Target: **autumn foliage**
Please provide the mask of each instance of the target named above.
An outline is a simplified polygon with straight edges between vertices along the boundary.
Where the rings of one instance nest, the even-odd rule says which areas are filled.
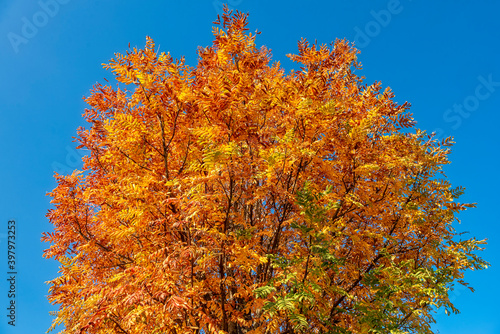
[[[389,89],[382,90],[380,82],[367,86],[353,72],[360,68],[354,47],[342,39],[328,46],[299,41],[297,55],[288,55],[301,69],[286,74],[265,47],[256,48],[255,35],[247,32],[247,15],[226,11],[214,30],[213,46],[199,49],[196,69],[159,51],[149,37],[145,47],[118,54],[105,67],[114,73],[118,86],[96,84],[86,101],[90,106],[83,114],[90,126],[77,131],[80,148],[88,150],[83,169],[66,176],[56,174],[58,185],[50,194],[54,207],[47,215],[55,229],[41,238],[51,244],[43,256],[60,261],[60,276],[50,281],[49,300],[60,307],[53,325],[64,324],[63,333],[357,333],[430,333],[436,306],[455,311],[448,294],[454,283],[461,283],[465,270],[485,268],[488,264],[474,254],[485,241],[462,239],[453,227],[458,212],[473,205],[456,203],[463,188],[452,188],[441,169],[448,163],[450,139],[439,142],[416,128],[408,104],[398,105]]]

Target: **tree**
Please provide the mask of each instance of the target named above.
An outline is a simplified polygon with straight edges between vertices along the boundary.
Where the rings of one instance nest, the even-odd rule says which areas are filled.
[[[83,114],[91,127],[78,129],[79,148],[88,150],[83,169],[67,176],[55,175],[58,185],[50,194],[54,207],[47,215],[55,230],[44,234],[42,240],[52,243],[43,256],[60,261],[60,277],[50,281],[49,300],[60,306],[53,326],[64,324],[63,333],[428,333],[436,306],[457,313],[448,296],[455,283],[467,285],[462,279],[465,270],[486,268],[488,264],[475,254],[485,240],[462,239],[453,226],[458,212],[474,205],[455,202],[464,189],[451,187],[443,173],[452,138],[440,142],[416,128],[408,104],[397,105],[389,88],[382,91],[380,82],[367,86],[352,72],[360,68],[354,47],[342,39],[329,46],[298,42],[298,55],[289,55],[290,59],[301,64],[301,70],[285,75],[278,62],[270,64],[270,51],[264,47],[256,49],[255,36],[247,32],[247,15],[226,10],[214,29],[214,46],[198,49],[199,60],[196,69],[157,50],[149,37],[145,48],[118,54],[104,68],[112,70],[121,87],[97,84],[85,100],[90,106]]]

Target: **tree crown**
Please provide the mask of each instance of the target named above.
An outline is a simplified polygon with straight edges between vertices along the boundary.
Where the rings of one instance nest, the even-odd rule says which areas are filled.
[[[287,56],[302,66],[286,75],[278,62],[271,64],[271,53],[264,47],[257,49],[254,35],[247,33],[247,14],[226,12],[216,23],[213,46],[198,49],[199,60],[195,69],[158,51],[149,37],[144,49],[133,48],[103,66],[113,72],[121,87],[97,84],[86,99],[89,106],[84,115],[91,127],[78,129],[79,147],[88,150],[83,169],[66,176],[56,175],[58,185],[50,194],[54,207],[47,215],[55,229],[41,238],[52,244],[43,255],[60,261],[60,276],[50,282],[50,301],[61,306],[53,325],[64,324],[63,333],[381,333],[429,333],[435,306],[456,312],[448,294],[455,281],[464,285],[463,274],[467,269],[482,269],[488,265],[474,253],[486,242],[473,239],[460,240],[453,226],[458,212],[474,205],[455,202],[464,189],[451,187],[444,174],[451,138],[439,142],[416,128],[408,104],[398,105],[389,89],[382,90],[380,83],[365,86],[353,70],[360,68],[354,47],[342,39],[328,46],[298,42],[298,54]]]

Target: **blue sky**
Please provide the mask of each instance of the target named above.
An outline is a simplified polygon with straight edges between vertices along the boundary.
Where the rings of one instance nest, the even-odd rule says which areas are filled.
[[[144,47],[146,36],[151,36],[162,51],[169,51],[176,59],[184,55],[189,65],[196,66],[196,47],[210,45],[212,41],[211,27],[223,4],[217,0],[195,1],[147,1],[0,0],[0,169],[0,249],[0,333],[43,333],[53,321],[48,312],[56,308],[46,301],[48,287],[44,282],[57,276],[57,263],[42,258],[42,250],[48,246],[40,242],[41,233],[52,229],[44,215],[50,207],[50,198],[44,195],[56,186],[52,172],[68,173],[81,166],[80,155],[72,141],[78,127],[86,125],[82,117],[86,105],[82,99],[95,83],[113,77],[100,66],[118,52],[124,52],[130,46]],[[303,37],[312,42],[328,43],[338,38],[354,41],[361,51],[359,58],[364,68],[358,73],[366,77],[366,84],[381,81],[384,87],[391,87],[399,103],[409,101],[419,128],[437,132],[440,137],[454,136],[456,141],[446,173],[453,184],[467,187],[462,202],[478,202],[478,207],[460,215],[462,223],[456,228],[480,239],[489,238],[489,243],[482,256],[493,265],[487,271],[467,273],[466,278],[476,290],[475,294],[459,286],[451,295],[461,314],[449,316],[439,313],[434,328],[443,334],[487,334],[500,333],[500,318],[496,315],[500,298],[499,249],[500,226],[498,216],[493,212],[498,206],[497,191],[500,187],[498,175],[499,151],[497,141],[500,98],[500,19],[500,2],[452,0],[435,1],[413,0],[354,1],[342,0],[277,1],[227,0],[230,7],[249,13],[250,31],[261,30],[256,44],[268,46],[287,72],[295,66],[284,55],[297,52],[297,41]],[[16,220],[16,328],[7,324],[8,297],[6,245],[7,221]]]

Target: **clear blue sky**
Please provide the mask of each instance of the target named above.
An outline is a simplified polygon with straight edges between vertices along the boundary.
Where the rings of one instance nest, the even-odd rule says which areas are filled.
[[[219,1],[140,1],[0,0],[0,171],[1,175],[0,224],[0,333],[34,334],[45,332],[52,320],[47,312],[56,308],[46,301],[48,286],[43,283],[57,276],[57,263],[42,258],[42,250],[48,246],[40,242],[41,232],[52,229],[44,215],[50,207],[48,193],[55,187],[54,170],[66,173],[82,166],[72,138],[78,126],[86,125],[81,116],[86,106],[82,99],[96,82],[113,76],[100,67],[117,52],[126,52],[128,45],[144,47],[146,35],[151,36],[162,51],[169,51],[175,57],[185,56],[189,65],[196,66],[196,47],[210,45],[212,41],[211,26],[222,6]],[[449,316],[439,313],[435,327],[442,334],[500,334],[500,318],[497,313],[500,298],[499,251],[500,226],[498,217],[499,161],[498,133],[500,96],[500,2],[452,0],[434,1],[415,0],[363,1],[334,0],[284,1],[229,0],[230,7],[250,13],[250,31],[261,30],[256,44],[271,47],[274,60],[280,60],[287,72],[294,66],[284,55],[297,51],[297,42],[302,36],[313,42],[328,43],[340,37],[354,41],[361,50],[360,58],[367,84],[380,80],[383,86],[392,88],[399,103],[410,101],[419,128],[438,132],[441,137],[454,135],[456,144],[446,171],[452,183],[468,188],[461,201],[478,203],[478,207],[461,215],[462,224],[457,227],[459,231],[470,231],[472,236],[489,239],[487,250],[481,255],[493,265],[489,270],[465,275],[477,292],[459,288],[451,295],[461,314]],[[15,329],[7,324],[7,282],[6,233],[9,218],[17,221],[17,316]]]

